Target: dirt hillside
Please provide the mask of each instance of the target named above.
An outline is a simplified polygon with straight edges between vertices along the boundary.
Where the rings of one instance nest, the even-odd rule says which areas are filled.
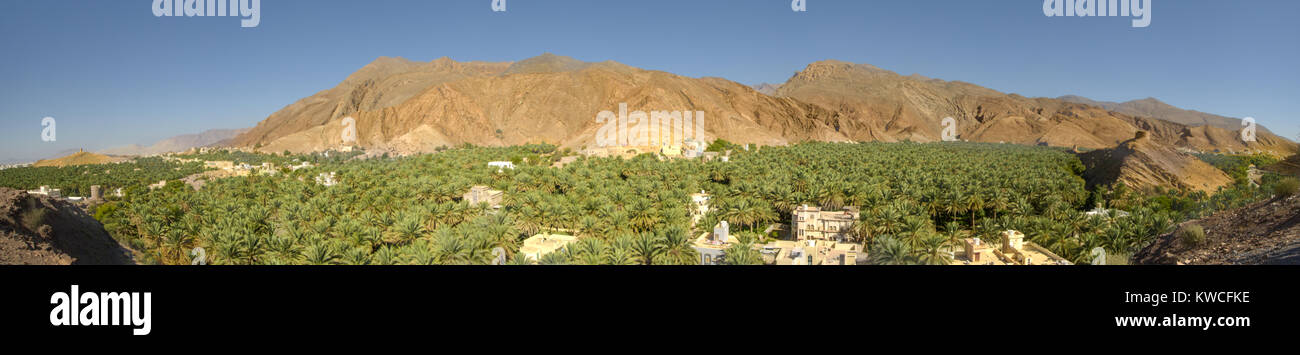
[[[1294,155],[1284,160],[1273,165],[1265,168],[1266,169],[1285,174],[1296,176],[1300,176],[1300,155]]]
[[[110,237],[101,224],[79,208],[67,202],[40,195],[30,195],[23,191],[0,187],[0,265],[66,265],[73,264],[96,265],[118,265],[133,264],[130,252]]]
[[[1300,195],[1284,199],[1270,199],[1233,210],[1221,212],[1206,218],[1186,222],[1182,225],[1198,225],[1204,228],[1206,237],[1204,245],[1191,247],[1182,244],[1173,232],[1162,236],[1154,243],[1136,254],[1134,260],[1141,264],[1275,264],[1300,265]]]
[[[84,165],[112,163],[127,160],[123,158],[81,151],[70,155],[58,158],[41,160],[33,164],[34,167],[58,167]]]
[[[1189,154],[1183,153],[1172,147],[1145,137],[1132,139],[1110,149],[1103,149],[1080,154],[1080,158],[1087,168],[1084,175],[1090,186],[1123,183],[1134,189],[1144,190],[1159,187],[1196,190],[1212,193],[1221,187],[1229,185],[1233,182],[1232,178],[1218,169]]]

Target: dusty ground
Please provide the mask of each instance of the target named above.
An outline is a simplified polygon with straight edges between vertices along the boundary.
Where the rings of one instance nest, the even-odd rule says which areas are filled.
[[[30,195],[23,191],[0,187],[0,265],[67,265],[71,264],[104,265],[133,264],[130,251],[111,238],[102,225],[83,210],[67,202],[40,195]],[[40,218],[30,217],[43,214]]]
[[[1206,242],[1202,247],[1188,248],[1182,245],[1173,234],[1162,236],[1154,243],[1134,256],[1138,264],[1238,264],[1242,265],[1273,264],[1300,265],[1300,195],[1285,199],[1272,199],[1185,223],[1201,225],[1206,230]]]

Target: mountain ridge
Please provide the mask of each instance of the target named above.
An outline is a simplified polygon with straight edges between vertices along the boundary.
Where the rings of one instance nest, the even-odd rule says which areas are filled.
[[[242,128],[238,129],[210,129],[199,133],[178,135],[158,141],[148,146],[134,144],[101,150],[97,153],[108,155],[129,156],[140,156],[169,153],[186,151],[192,148],[220,145],[249,130],[249,128]]]
[[[427,152],[437,147],[462,144],[505,145],[544,142],[575,148],[591,145],[596,131],[595,115],[626,102],[631,110],[705,111],[708,115],[704,136],[743,143],[787,144],[810,140],[839,141],[939,141],[945,128],[943,117],[954,117],[960,140],[1103,149],[1113,147],[1144,129],[1162,144],[1191,150],[1237,152],[1260,150],[1282,155],[1294,154],[1300,147],[1261,130],[1258,144],[1233,141],[1234,132],[1218,126],[1194,127],[1161,119],[1119,113],[1094,104],[1007,94],[969,83],[928,78],[917,74],[905,76],[871,65],[829,60],[812,63],[781,85],[750,86],[717,77],[690,78],[666,72],[635,68],[615,62],[587,62],[548,53],[516,62],[458,62],[445,57],[427,63],[382,56],[351,75],[337,86],[290,104],[231,141],[233,146],[260,147],[265,151],[312,151],[338,147],[343,117],[354,117],[360,146],[404,153]]]

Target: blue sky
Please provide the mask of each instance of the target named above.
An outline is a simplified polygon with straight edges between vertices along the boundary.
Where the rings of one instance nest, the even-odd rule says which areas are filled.
[[[971,82],[1005,92],[1051,97],[1072,94],[1116,102],[1153,96],[1176,106],[1235,117],[1253,116],[1261,124],[1294,140],[1300,132],[1300,60],[1300,24],[1292,20],[1300,10],[1300,1],[1154,0],[1151,27],[1134,29],[1127,18],[1048,18],[1042,14],[1042,0],[809,0],[807,13],[791,12],[790,0],[676,0],[632,1],[507,0],[507,12],[492,13],[489,0],[426,1],[422,0],[262,0],[260,27],[242,29],[237,18],[153,17],[150,0],[6,1],[0,21],[0,161],[29,160],[80,147],[95,150],[217,128],[249,127],[286,105],[332,86],[378,56],[399,56],[423,62],[445,56],[458,60],[514,61],[549,52],[590,61],[615,60],[629,65],[691,76],[717,76],[747,84],[780,83],[812,61],[832,59],[871,64],[898,72]],[[57,142],[41,142],[41,117],[57,118]]]

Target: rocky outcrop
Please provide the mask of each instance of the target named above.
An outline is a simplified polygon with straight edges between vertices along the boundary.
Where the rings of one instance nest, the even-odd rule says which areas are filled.
[[[130,251],[122,246],[109,235],[101,224],[79,208],[67,202],[40,195],[30,195],[23,191],[0,187],[0,264],[11,265],[61,265],[76,264],[99,265],[121,265],[133,263]]]
[[[1138,137],[1123,143],[1114,148],[1098,150],[1079,155],[1086,168],[1084,176],[1090,186],[1122,183],[1134,189],[1149,190],[1158,187],[1201,191],[1212,193],[1233,182],[1232,178],[1216,168],[1191,155],[1146,137]]]

